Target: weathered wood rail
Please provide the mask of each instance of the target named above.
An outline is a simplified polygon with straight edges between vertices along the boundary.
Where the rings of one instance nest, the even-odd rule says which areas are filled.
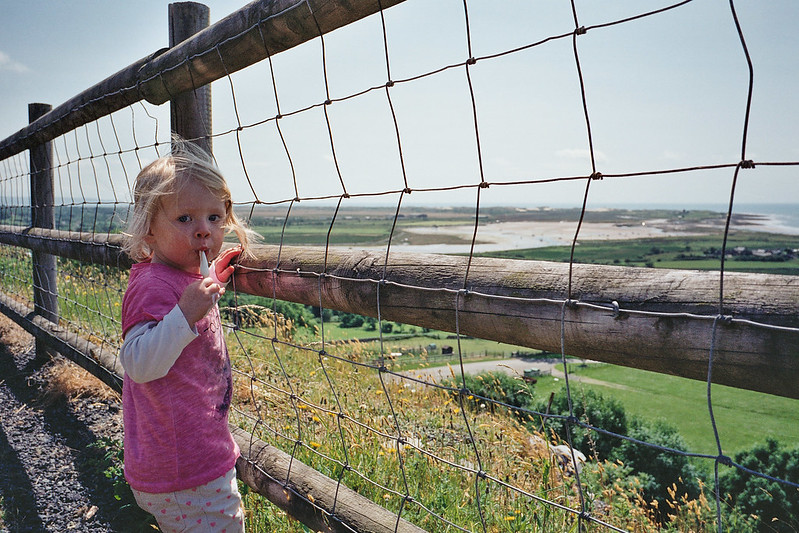
[[[451,332],[456,324],[460,334],[560,353],[562,348],[569,355],[705,381],[713,342],[713,383],[799,399],[799,278],[787,276],[725,272],[724,318],[718,318],[719,273],[576,264],[573,268],[572,301],[566,301],[569,267],[566,263],[471,258],[466,279],[468,257],[391,253],[387,263],[384,255],[365,252],[263,246],[257,249],[258,260],[246,262],[234,281],[236,289],[244,292],[375,317],[381,318]]]
[[[707,379],[708,361],[713,341],[713,383],[799,399],[799,277],[728,272],[724,276],[725,297],[722,317],[718,308],[719,273],[576,264],[573,268],[572,301],[566,301],[569,267],[567,263],[471,258],[438,255],[391,253],[387,263],[384,254],[301,247],[254,246],[255,259],[243,261],[232,285],[241,292],[376,317],[385,319],[497,341],[560,353],[562,347],[568,355],[701,380]],[[120,250],[121,235],[98,235],[0,225],[0,242],[62,256],[126,268],[131,262]]]

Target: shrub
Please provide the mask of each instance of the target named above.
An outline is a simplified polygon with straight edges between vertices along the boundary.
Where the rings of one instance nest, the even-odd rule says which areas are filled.
[[[231,289],[222,296],[219,303],[220,309],[226,307],[233,307],[249,305],[257,305],[276,312],[300,327],[306,327],[310,325],[315,321],[312,313],[309,307],[301,304],[257,296],[240,293],[234,293]]]
[[[363,326],[364,322],[364,317],[362,316],[350,313],[340,313],[340,323],[341,327],[346,328],[357,328]]]
[[[499,402],[510,406],[528,409],[532,407],[534,396],[534,385],[503,372],[484,372],[477,375],[466,375],[464,388],[469,391],[475,402],[483,402],[483,398],[493,402]],[[445,385],[452,387],[459,387],[451,380],[446,380]],[[490,407],[494,409],[494,403]]]
[[[619,434],[627,434],[627,416],[620,402],[611,398],[606,398],[592,390],[585,390],[572,395],[573,414],[577,419],[586,424]],[[610,457],[612,451],[619,443],[619,439],[602,433],[598,433],[575,425],[571,430],[571,442],[573,447],[581,451],[588,456],[592,456],[599,460],[604,460]],[[569,412],[568,397],[564,387],[554,395],[549,413],[568,417]],[[553,432],[565,442],[568,442],[567,421],[561,418],[549,418],[544,426]],[[535,410],[541,412],[545,412],[547,407],[546,402],[540,401]]]
[[[739,509],[747,514],[755,515],[759,518],[758,530],[765,532],[788,532],[799,531],[799,489],[784,484],[747,473],[737,468],[731,468],[720,477],[720,486],[722,493],[727,495]],[[765,442],[735,455],[734,461],[746,468],[763,473],[771,477],[799,483],[799,447],[792,450],[783,449],[775,439],[767,438]]]
[[[598,461],[617,461],[630,468],[640,478],[641,490],[648,503],[656,499],[660,508],[667,501],[669,489],[675,490],[681,495],[685,494],[690,498],[695,498],[699,493],[699,473],[686,456],[637,443],[575,425],[571,430],[571,441],[574,448],[594,457]],[[662,447],[683,451],[688,448],[675,428],[661,422],[650,423],[637,417],[627,415],[620,402],[612,398],[607,398],[589,389],[572,395],[573,412],[575,417],[583,423],[617,434],[626,436]],[[568,399],[564,388],[554,396],[550,410],[550,414],[569,415]],[[545,426],[567,443],[567,422],[561,418],[548,420]],[[536,410],[544,411],[547,406],[539,404]]]
[[[669,487],[679,495],[687,495],[690,500],[696,498],[700,491],[699,482],[700,474],[686,456],[672,452],[623,440],[612,450],[610,459],[619,461],[632,468],[634,472],[642,474],[642,492],[647,501],[657,500],[659,509],[665,509]],[[632,438],[666,448],[683,451],[687,449],[685,441],[675,428],[662,422],[646,422],[633,416],[630,421],[627,435]]]

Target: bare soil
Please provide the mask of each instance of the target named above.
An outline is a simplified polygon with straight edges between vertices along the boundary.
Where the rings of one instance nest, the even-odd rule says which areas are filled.
[[[114,482],[104,474],[106,449],[94,445],[101,439],[122,440],[121,403],[119,397],[81,369],[58,356],[54,358],[36,358],[34,339],[6,317],[0,314],[0,531],[17,532],[90,532],[135,531],[141,523],[140,511],[123,504],[114,497]]]

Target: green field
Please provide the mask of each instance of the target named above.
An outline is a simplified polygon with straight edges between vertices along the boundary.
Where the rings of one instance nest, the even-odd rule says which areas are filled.
[[[717,454],[716,444],[707,405],[707,386],[704,382],[606,364],[593,364],[586,367],[570,364],[570,376],[591,378],[606,384],[588,384],[572,379],[570,383],[573,393],[579,395],[579,391],[590,388],[606,396],[611,396],[621,401],[627,412],[652,420],[662,419],[678,429],[692,452]],[[711,392],[714,415],[724,453],[731,454],[746,449],[770,436],[791,447],[799,440],[799,425],[796,421],[799,414],[799,401],[720,385],[713,385]],[[536,385],[536,394],[541,398],[563,386],[563,380],[556,381],[551,377],[544,377]]]

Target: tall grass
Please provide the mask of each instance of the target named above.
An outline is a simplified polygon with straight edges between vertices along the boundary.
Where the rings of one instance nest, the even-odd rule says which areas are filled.
[[[235,405],[244,415],[237,420],[247,429],[254,429],[249,417],[259,420],[255,428],[259,437],[392,511],[402,510],[402,517],[429,531],[449,531],[453,527],[424,509],[443,515],[449,522],[470,531],[481,531],[483,521],[488,531],[570,531],[576,526],[576,514],[545,503],[541,499],[579,510],[580,500],[574,478],[566,475],[548,451],[544,437],[529,430],[527,416],[488,401],[442,387],[405,380],[365,363],[373,357],[359,343],[327,345],[322,353],[294,345],[292,323],[260,313],[261,326],[240,331],[228,341],[235,369]],[[590,504],[600,518],[621,527],[641,531],[657,531],[660,527],[629,474],[611,466],[592,465],[584,489],[592,493]],[[689,519],[713,527],[713,513],[706,500],[691,503],[697,510]],[[275,516],[270,510],[268,518],[251,517],[254,523],[274,523]],[[249,495],[252,509],[263,509],[266,504]],[[683,496],[675,493],[675,508],[685,509],[677,503]]]

